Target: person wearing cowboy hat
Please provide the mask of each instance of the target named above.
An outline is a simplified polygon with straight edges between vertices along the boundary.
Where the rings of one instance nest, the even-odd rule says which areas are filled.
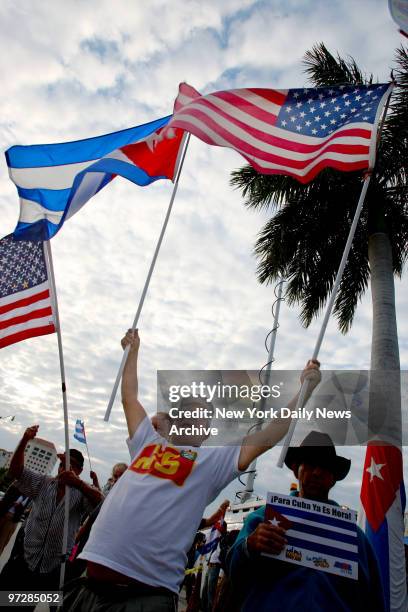
[[[70,449],[69,469],[65,470],[65,453],[58,454],[60,462],[56,478],[34,472],[24,467],[24,452],[28,442],[36,437],[39,426],[34,424],[26,430],[12,457],[8,473],[10,477],[16,479],[15,484],[22,493],[33,500],[32,509],[26,524],[24,542],[24,556],[12,559],[6,564],[0,577],[0,590],[30,590],[35,591],[58,590],[61,560],[64,518],[64,507],[65,485],[70,487],[68,533],[68,553],[72,547],[82,516],[89,513],[102,499],[102,493],[82,480],[80,477],[85,459],[78,449]]]
[[[373,551],[364,533],[357,527],[358,551],[358,580],[353,579],[263,556],[262,552],[277,556],[286,545],[285,529],[265,521],[265,505],[248,515],[227,560],[230,579],[235,587],[240,590],[242,605],[239,610],[263,612],[305,610],[338,612],[359,611],[364,608],[373,612],[384,612],[385,606],[378,565]],[[345,479],[350,469],[351,461],[337,454],[330,436],[324,433],[313,431],[308,434],[299,447],[290,447],[287,452],[285,463],[298,480],[298,497],[335,505],[339,505],[328,496],[336,482]]]

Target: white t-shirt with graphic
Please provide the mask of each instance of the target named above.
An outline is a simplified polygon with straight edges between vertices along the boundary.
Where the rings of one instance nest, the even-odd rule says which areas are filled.
[[[128,469],[116,483],[114,489],[103,503],[100,513],[92,528],[89,539],[80,557],[100,564],[150,585],[165,587],[176,593],[183,579],[188,550],[201,521],[205,507],[238,475],[239,446],[213,447],[176,447],[159,435],[147,416],[139,426],[132,439],[127,441],[132,461]]]

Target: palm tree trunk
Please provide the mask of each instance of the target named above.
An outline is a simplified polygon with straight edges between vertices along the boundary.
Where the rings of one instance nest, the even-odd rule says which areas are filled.
[[[384,520],[377,532],[372,533],[371,540],[379,559],[386,600],[387,609],[391,612],[402,612],[406,610],[407,600],[405,561],[403,538],[404,529],[402,501],[403,491],[401,389],[399,352],[396,317],[394,282],[391,245],[387,233],[379,232],[369,236],[369,259],[371,271],[372,304],[373,308],[371,368],[369,405],[369,427],[368,436],[377,446],[376,450],[367,447],[365,471],[369,471],[368,460],[374,461],[380,473],[369,481],[364,471],[366,482],[371,489],[370,496],[379,507],[384,504]],[[370,481],[377,478],[385,479],[386,488],[376,487],[379,483]],[[384,496],[382,502],[375,497],[380,494]],[[381,469],[385,471],[384,478],[381,474]]]
[[[373,315],[372,330],[371,371],[369,426],[370,432],[381,439],[399,446],[401,445],[401,402],[400,379],[400,366],[395,301],[394,278],[392,262],[392,251],[390,242],[387,234],[381,232],[370,235],[368,249],[371,274],[371,284]]]

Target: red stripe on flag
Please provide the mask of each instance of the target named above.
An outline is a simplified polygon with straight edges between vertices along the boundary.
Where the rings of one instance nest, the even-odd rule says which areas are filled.
[[[201,94],[191,86],[186,83],[181,83],[179,86],[179,94],[175,101],[174,108],[174,112],[180,110],[186,103],[181,104],[179,100],[180,94],[190,98],[190,100],[201,97]]]
[[[0,348],[2,348],[25,339],[53,333],[56,331],[55,326],[52,324],[43,327],[28,329],[8,336],[4,338],[0,339]]]
[[[39,301],[49,298],[50,294],[48,289],[41,292],[26,298],[20,299],[0,307],[0,315],[14,309],[24,307]]]
[[[273,103],[281,106],[285,103],[286,96],[283,92],[276,90],[260,88],[248,88],[248,90]]]
[[[365,169],[368,167],[368,162],[365,160],[352,163],[350,162],[340,162],[336,160],[323,160],[312,168],[309,173],[303,176],[293,172],[286,168],[266,169],[255,163],[252,159],[248,159],[248,162],[259,172],[265,174],[283,174],[291,176],[301,183],[305,184],[312,180],[319,172],[325,168],[330,167],[342,171],[355,171]]]
[[[227,91],[228,92],[218,92],[212,95],[213,97],[218,98],[230,104],[238,110],[248,115],[248,122],[251,122],[252,118],[262,121],[270,125],[274,125],[279,112],[275,113],[271,111],[269,112],[259,107],[247,100]],[[250,127],[249,123],[244,123],[248,128]],[[206,98],[201,99],[196,102],[200,102]],[[228,115],[233,112],[233,108]]]
[[[5,320],[0,320],[0,330],[32,320],[45,317],[45,316],[52,315],[52,310],[51,305],[37,310],[31,311],[22,315],[16,316],[12,318]]]
[[[240,128],[247,133],[261,141],[268,143],[274,137],[269,134],[252,126],[245,122],[219,108],[209,100],[205,99],[201,99],[193,104],[204,106],[223,118]],[[201,111],[196,108],[189,107],[186,110],[187,114],[191,114],[193,116]],[[268,123],[270,126],[274,125],[276,119],[276,115],[269,114]],[[208,122],[212,121],[216,122],[216,120],[209,118],[207,114],[203,113],[205,118],[201,120]],[[250,116],[247,120],[251,120]]]

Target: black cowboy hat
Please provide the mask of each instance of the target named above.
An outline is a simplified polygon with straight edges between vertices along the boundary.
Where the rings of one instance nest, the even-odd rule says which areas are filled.
[[[328,434],[323,433],[316,431],[311,431],[302,442],[299,447],[289,447],[286,455],[285,462],[286,466],[294,471],[296,478],[298,468],[300,464],[310,462],[310,463],[320,465],[332,471],[336,481],[344,479],[350,470],[351,461],[344,457],[337,455],[335,447],[332,440]]]

